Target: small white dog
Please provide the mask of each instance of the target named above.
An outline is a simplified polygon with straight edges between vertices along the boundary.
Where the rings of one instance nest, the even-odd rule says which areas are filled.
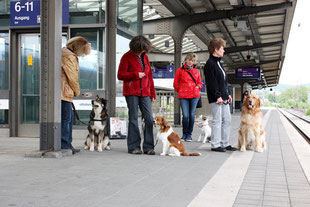
[[[202,143],[206,143],[206,141],[210,142],[211,134],[211,129],[208,122],[208,118],[205,116],[201,115],[199,116],[200,120],[198,123],[198,127],[201,128],[201,133],[198,139],[198,142],[202,141],[201,140],[201,139],[203,140]]]

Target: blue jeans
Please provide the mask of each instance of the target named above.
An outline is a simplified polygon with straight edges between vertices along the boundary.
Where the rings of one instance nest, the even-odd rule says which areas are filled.
[[[143,151],[146,152],[154,149],[153,121],[154,121],[152,113],[152,109],[151,98],[149,97],[143,97],[131,95],[132,96],[125,96],[128,108],[129,119],[128,130],[127,144],[128,148],[128,152],[130,152],[136,149],[140,149],[141,142],[141,138],[138,125],[138,107],[142,113],[142,118],[144,118],[145,122],[145,131],[143,132],[144,136],[143,145]]]
[[[72,149],[72,134],[73,116],[72,104],[71,102],[63,101],[62,99],[61,104],[61,149]]]
[[[182,121],[183,133],[183,137],[186,136],[185,138],[191,139],[191,137],[195,120],[195,116],[196,108],[199,98],[192,98],[190,99],[180,99],[180,103],[182,110],[182,114],[183,116]]]

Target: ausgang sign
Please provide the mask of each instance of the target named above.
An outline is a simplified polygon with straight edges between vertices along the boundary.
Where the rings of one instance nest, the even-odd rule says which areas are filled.
[[[40,25],[40,0],[35,0],[31,1],[15,1],[10,3],[10,25],[13,26],[29,26]],[[62,20],[63,24],[69,24],[69,0],[63,0],[62,3]]]
[[[251,79],[260,79],[261,76],[260,69],[259,67],[252,67],[250,68],[240,68],[236,70],[236,78]]]

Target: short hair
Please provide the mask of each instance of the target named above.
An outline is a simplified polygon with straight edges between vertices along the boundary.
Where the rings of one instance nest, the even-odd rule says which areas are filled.
[[[188,53],[185,58],[184,60],[186,61],[187,59],[192,60],[195,62],[197,59],[197,55],[194,53]]]
[[[215,49],[219,49],[223,46],[224,48],[226,45],[225,39],[224,41],[222,38],[215,38],[213,39],[212,39],[208,46],[208,50],[210,54],[213,54],[215,51]]]
[[[70,39],[69,40],[66,45],[66,47],[78,56],[86,55],[90,53],[90,47],[89,43],[85,38],[80,36],[77,36]]]
[[[133,37],[129,44],[130,49],[135,53],[139,53],[144,50],[147,52],[150,52],[152,48],[152,44],[147,38],[142,35],[138,35],[138,36]]]

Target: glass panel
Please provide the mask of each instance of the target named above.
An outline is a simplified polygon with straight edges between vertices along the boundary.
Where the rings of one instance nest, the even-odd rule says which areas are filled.
[[[104,64],[105,60],[104,61],[105,53],[103,52],[104,44],[104,33],[103,35],[104,30],[102,29],[93,30],[88,29],[82,32],[80,28],[78,31],[72,30],[71,37],[79,36],[83,36],[88,40],[91,45],[91,53],[88,55],[83,57],[79,57],[79,66],[80,68],[79,73],[79,77],[80,89],[85,90],[90,90],[105,89],[105,68]]]
[[[124,31],[128,31],[133,34],[136,35],[141,33],[142,29],[142,15],[140,7],[141,1],[139,0],[118,0],[117,15],[117,23]]]
[[[32,35],[21,35],[21,44],[20,42],[21,48],[20,52],[21,62],[20,60],[21,78],[21,123],[24,124],[35,124],[39,123],[40,108],[40,46],[40,37],[36,33]],[[65,46],[67,39],[66,35],[62,35],[62,46]]]
[[[32,124],[39,123],[39,112],[40,90],[40,39],[39,35],[22,35],[21,38],[21,63],[20,67],[21,71],[21,107],[22,111],[21,113],[22,119],[22,123]]]
[[[8,54],[9,48],[9,40],[8,33],[0,33],[0,90],[8,90],[9,86],[9,68],[8,70],[9,60]]]
[[[8,124],[8,110],[4,110],[0,109],[0,124]]]
[[[69,0],[69,23],[72,24],[85,24],[104,23],[105,21],[105,0]]]
[[[128,116],[128,114],[126,102],[125,98],[123,95],[123,81],[119,81],[116,76],[116,116],[119,117],[124,118]],[[118,71],[119,64],[122,57],[129,49],[129,45],[130,39],[118,34],[116,38],[116,70]]]

